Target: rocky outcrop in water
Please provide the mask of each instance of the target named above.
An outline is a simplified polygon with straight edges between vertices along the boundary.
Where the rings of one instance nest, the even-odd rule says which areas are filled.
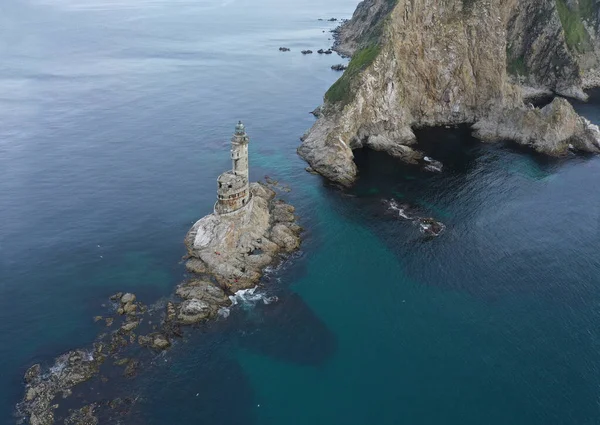
[[[345,73],[326,93],[321,117],[304,137],[298,152],[314,169],[326,177],[344,185],[350,185],[358,175],[351,151],[363,147],[383,151],[409,163],[417,163],[423,156],[415,147],[414,128],[468,123],[475,126],[477,136],[489,140],[512,140],[532,146],[541,152],[559,154],[570,144],[579,149],[596,152],[600,142],[595,127],[582,120],[568,103],[559,101],[546,110],[529,111],[525,104],[523,87],[529,87],[527,93],[555,93],[580,98],[584,97],[583,87],[597,84],[593,77],[600,70],[599,21],[600,3],[557,0],[508,0],[500,2],[485,0],[400,0],[393,2],[382,0],[365,0],[358,7],[351,20],[338,29],[336,50],[353,56]],[[561,130],[553,120],[559,118]]]
[[[275,198],[275,192],[264,184],[255,183],[250,185],[251,201],[246,207],[232,213],[222,215],[212,214],[196,222],[185,238],[185,242],[189,252],[187,267],[193,274],[176,288],[175,297],[162,308],[164,314],[158,318],[152,316],[147,306],[138,301],[136,295],[131,293],[117,293],[110,297],[114,313],[109,317],[98,316],[93,319],[99,325],[112,331],[100,333],[90,350],[76,349],[59,356],[50,367],[45,368],[38,364],[31,366],[25,375],[25,396],[17,408],[20,416],[28,419],[31,425],[51,425],[55,423],[55,412],[61,403],[58,399],[70,397],[74,387],[92,380],[105,379],[103,369],[122,368],[122,376],[131,379],[144,364],[139,358],[145,352],[157,352],[171,347],[175,339],[183,336],[182,327],[196,324],[214,318],[224,309],[232,305],[232,295],[242,288],[255,288],[266,266],[282,260],[281,255],[299,249],[301,228],[297,225],[293,206]],[[100,407],[111,410],[122,407],[124,400],[117,399],[102,404],[92,403],[62,414],[66,424],[99,424],[95,411]],[[287,187],[270,180],[285,192]]]
[[[570,149],[596,153],[600,152],[600,131],[598,127],[576,113],[568,101],[562,98],[555,98],[553,102],[541,109],[524,107],[501,111],[477,122],[473,127],[475,136],[486,141],[512,140],[535,149],[536,151],[555,156],[564,154]]]
[[[186,265],[190,272],[213,277],[220,286],[230,293],[252,287],[258,282],[265,267],[277,260],[279,254],[292,252],[298,248],[300,243],[299,236],[301,229],[296,222],[293,206],[275,199],[275,191],[261,184],[255,183],[250,186],[252,198],[248,206],[232,214],[224,215],[211,214],[196,222],[186,237],[185,241],[190,257]]]

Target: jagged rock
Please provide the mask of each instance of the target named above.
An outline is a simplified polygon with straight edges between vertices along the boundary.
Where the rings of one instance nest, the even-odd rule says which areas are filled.
[[[134,314],[137,308],[137,305],[132,302],[129,302],[123,306],[123,313],[128,315],[133,314]]]
[[[166,319],[168,322],[172,322],[176,317],[176,310],[175,306],[172,302],[168,302],[166,308]]]
[[[274,221],[279,222],[291,222],[295,221],[295,214],[294,216],[295,208],[290,205],[283,202],[275,202],[272,208],[272,217]]]
[[[560,98],[555,98],[553,102],[541,109],[523,107],[500,112],[476,123],[473,127],[475,131],[474,136],[487,141],[513,140],[521,144],[530,146],[539,152],[551,155],[561,155],[567,152],[570,146],[578,150],[596,153],[600,152],[600,129],[584,118],[579,116],[567,100]]]
[[[162,334],[158,334],[157,336],[156,334],[152,340],[152,347],[158,349],[163,350],[169,347],[171,344],[168,338]]]
[[[144,336],[142,335],[138,336],[138,344],[142,346],[147,346],[159,350],[163,350],[170,347],[171,343],[166,335],[161,333],[157,332]]]
[[[287,52],[291,50],[290,49],[286,47],[281,47],[280,46],[279,51],[283,52]]]
[[[299,240],[297,236],[289,227],[281,223],[277,223],[273,228],[271,232],[271,237],[274,242],[281,247],[286,251],[292,251],[298,248],[299,244]]]
[[[28,369],[25,375],[25,380],[27,383],[31,383],[35,381],[39,380],[41,373],[41,368],[40,364],[35,364]]]
[[[181,304],[178,316],[178,320],[183,324],[190,324],[197,323],[209,317],[212,311],[211,305],[207,302],[202,300],[192,298],[185,301]]]
[[[116,301],[120,300],[123,295],[122,291],[117,293],[110,296],[110,300],[115,301]]]
[[[182,284],[177,287],[176,294],[180,297],[186,300],[193,299],[198,299],[217,304],[228,305],[230,301],[229,299],[222,289],[210,282],[201,280],[192,280]]]
[[[49,372],[42,375],[40,365],[35,365],[27,371],[25,378],[27,382],[24,399],[19,409],[27,413],[31,424],[42,425],[50,425],[54,423],[54,411],[58,405],[52,403],[59,394],[69,394],[72,387],[86,381],[99,372],[100,366],[106,358],[97,348],[92,352],[77,350],[68,352],[58,357]]]
[[[186,261],[186,268],[189,272],[198,274],[202,274],[207,272],[207,269],[205,263],[201,260],[197,258],[191,258]]]
[[[127,364],[123,373],[123,375],[130,378],[136,375],[140,364],[139,360],[131,359],[127,362]]]
[[[152,344],[152,339],[150,336],[140,335],[138,337],[138,344],[142,346],[148,346]]]
[[[335,71],[343,71],[347,69],[347,66],[342,64],[338,64],[331,66],[331,69]]]
[[[136,328],[139,324],[139,321],[132,321],[130,322],[126,322],[126,323],[122,325],[120,329],[124,332],[129,332]]]
[[[98,418],[94,415],[96,407],[96,404],[90,404],[79,409],[71,411],[69,417],[65,421],[65,425],[97,425],[99,422]]]

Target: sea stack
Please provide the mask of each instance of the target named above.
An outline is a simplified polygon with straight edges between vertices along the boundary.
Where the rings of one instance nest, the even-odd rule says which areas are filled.
[[[280,254],[287,253],[297,250],[300,244],[300,228],[297,224],[293,206],[275,198],[276,192],[262,183],[249,183],[249,138],[243,123],[238,121],[231,141],[231,151],[232,169],[221,174],[217,180],[217,198],[213,213],[197,221],[187,234],[185,241],[189,256],[186,266],[189,271],[215,281],[227,293],[256,286],[266,266],[280,260]]]

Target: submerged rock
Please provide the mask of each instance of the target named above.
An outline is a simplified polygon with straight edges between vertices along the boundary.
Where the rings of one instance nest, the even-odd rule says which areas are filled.
[[[98,418],[95,415],[96,404],[90,404],[79,409],[72,411],[69,416],[65,421],[65,425],[97,425],[99,422]]]
[[[419,224],[421,232],[426,234],[430,236],[439,236],[445,229],[445,225],[442,223],[432,218],[418,218],[417,220]]]
[[[433,172],[441,172],[443,168],[443,164],[441,162],[427,156],[423,157],[423,159],[426,165],[422,168],[426,171]]]

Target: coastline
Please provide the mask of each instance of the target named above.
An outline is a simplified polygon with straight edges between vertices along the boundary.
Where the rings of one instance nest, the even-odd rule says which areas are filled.
[[[530,25],[540,25],[560,32],[562,23],[555,14],[537,23],[521,22],[522,8],[515,6],[487,4],[482,10],[471,8],[463,11],[460,3],[441,11],[443,19],[423,32],[419,22],[433,19],[428,11],[436,4],[428,0],[417,7],[407,8],[379,0],[365,0],[358,5],[351,19],[334,30],[334,50],[353,56],[344,75],[326,92],[317,122],[304,134],[298,153],[312,169],[328,179],[347,187],[353,185],[358,175],[352,151],[363,147],[384,152],[409,164],[423,163],[424,154],[416,149],[415,129],[440,126],[471,125],[474,136],[484,142],[512,141],[551,156],[562,156],[572,151],[600,153],[600,129],[578,114],[562,96],[584,101],[588,96],[582,87],[590,88],[600,83],[592,70],[583,75],[578,66],[579,57],[570,57],[568,62],[553,70],[553,75],[545,80],[536,80],[538,64],[531,64],[531,77],[527,84],[511,71],[511,59],[506,47],[518,42],[518,34],[536,36]],[[561,55],[569,46],[559,35],[557,40],[545,40],[550,45],[556,41],[552,54]],[[479,39],[464,37],[464,29],[472,26],[488,35]],[[549,95],[550,103],[539,108],[531,104],[546,100]],[[415,60],[405,63],[396,59],[415,55]],[[538,58],[542,62],[549,60],[546,54]],[[491,21],[488,16],[505,16]],[[416,53],[431,50],[437,54]],[[457,55],[463,56],[464,60],[456,60]]]

